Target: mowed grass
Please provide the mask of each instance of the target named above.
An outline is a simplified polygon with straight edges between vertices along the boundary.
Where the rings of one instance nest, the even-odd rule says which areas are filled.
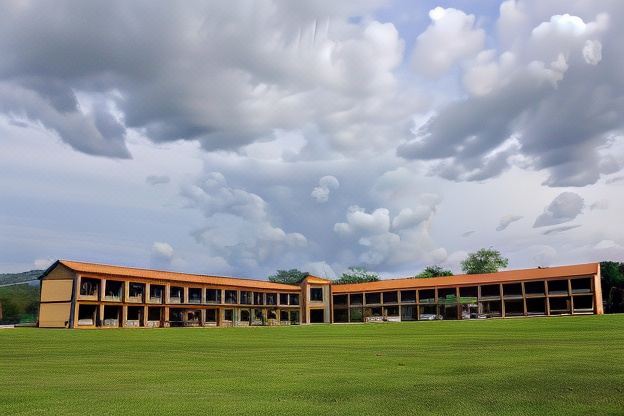
[[[252,328],[75,330],[16,329],[0,330],[0,415],[146,415],[163,414],[196,415],[301,415],[320,414],[343,415],[413,415],[417,414],[498,415],[555,414],[559,415],[624,414],[624,315],[478,321]]]

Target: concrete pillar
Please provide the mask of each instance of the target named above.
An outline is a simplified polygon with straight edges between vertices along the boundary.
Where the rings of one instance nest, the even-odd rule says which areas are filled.
[[[101,279],[100,283],[99,300],[102,301],[104,300],[105,294],[106,283],[106,279],[102,278],[104,279]]]
[[[144,306],[143,309],[143,316],[142,323],[144,327],[147,327],[148,325],[148,306]]]
[[[164,294],[164,302],[165,304],[169,304],[170,302],[170,289],[171,285],[168,283],[166,283],[164,289],[165,293]],[[167,310],[168,312],[168,307]],[[166,320],[168,320],[167,318]]]
[[[104,304],[99,304],[98,307],[98,318],[100,322],[100,326],[103,326],[104,322]]]
[[[164,323],[163,327],[169,327],[169,308],[170,307],[166,306],[164,308],[164,318],[163,316]]]
[[[144,297],[143,302],[146,303],[150,303],[150,283],[146,283],[145,286]]]
[[[127,305],[123,305],[122,308],[122,316],[120,322],[120,327],[127,327],[127,317],[128,307]]]
[[[129,296],[129,286],[130,282],[128,281],[124,281],[123,284],[123,301],[124,303],[128,302]]]

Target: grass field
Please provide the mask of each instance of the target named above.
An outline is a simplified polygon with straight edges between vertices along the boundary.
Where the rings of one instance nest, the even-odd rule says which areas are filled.
[[[544,414],[624,414],[624,315],[457,322],[422,322],[418,323],[251,328],[119,330],[82,331],[31,329],[0,329],[0,415],[66,415],[103,414],[152,415],[156,414],[205,415],[247,414],[252,415],[307,415],[311,414],[362,415],[455,414],[459,415]]]

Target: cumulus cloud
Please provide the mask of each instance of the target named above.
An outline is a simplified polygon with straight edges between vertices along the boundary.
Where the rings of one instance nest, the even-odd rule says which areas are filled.
[[[458,61],[473,56],[482,49],[485,41],[485,32],[475,26],[475,16],[466,14],[458,9],[437,7],[429,12],[429,16],[432,22],[424,32],[418,36],[412,58],[412,65],[417,72],[430,77],[436,77],[445,73]]]
[[[590,210],[603,210],[608,209],[609,205],[609,201],[606,199],[602,199],[595,202],[590,205]]]
[[[170,268],[172,263],[174,260],[174,255],[175,255],[173,247],[169,244],[165,242],[154,242],[151,249],[150,262],[151,267],[158,268]]]
[[[223,258],[229,265],[249,269],[257,268],[291,251],[301,249],[309,243],[303,234],[295,232],[290,233],[272,224],[268,205],[264,199],[258,195],[239,188],[229,186],[223,174],[219,172],[208,172],[195,184],[183,186],[181,192],[191,208],[200,209],[206,220],[203,226],[193,231],[192,235],[200,243],[207,247],[209,256]]]
[[[483,51],[463,65],[463,83],[470,95],[443,106],[426,122],[416,129],[415,136],[398,147],[397,154],[403,158],[437,162],[431,166],[431,173],[453,181],[479,181],[496,177],[514,165],[537,170],[548,170],[549,176],[543,183],[548,186],[584,186],[595,183],[601,176],[621,170],[621,164],[606,163],[610,156],[600,148],[612,146],[611,133],[624,129],[624,121],[615,115],[624,112],[624,102],[618,88],[612,87],[624,83],[622,72],[609,65],[586,65],[598,61],[598,56],[613,63],[621,61],[618,43],[612,40],[622,29],[612,27],[606,14],[596,12],[594,20],[584,20],[578,16],[568,14],[554,15],[542,22],[532,22],[533,16],[526,9],[533,6],[525,3],[521,6],[507,2],[501,8],[501,19],[514,21],[514,27],[507,33],[522,37],[500,45],[509,49]]]
[[[90,154],[121,158],[130,157],[124,139],[129,129],[139,131],[155,142],[171,142],[177,140],[198,140],[206,150],[236,150],[251,143],[273,139],[275,130],[299,130],[304,126],[315,135],[305,139],[312,141],[324,136],[338,152],[352,153],[384,147],[389,140],[399,140],[409,134],[412,113],[423,105],[407,88],[400,88],[394,72],[403,60],[404,44],[393,24],[367,19],[354,20],[351,16],[368,14],[378,6],[378,1],[319,2],[313,5],[296,2],[260,0],[256,2],[234,1],[227,4],[179,1],[174,4],[110,2],[85,2],[61,1],[46,5],[6,2],[0,6],[0,103],[0,112],[42,124],[75,149]],[[105,104],[91,109],[86,104],[95,98]]]
[[[346,217],[347,221],[334,224],[334,232],[348,241],[356,242],[359,255],[357,259],[360,263],[373,266],[411,264],[417,261],[440,263],[446,260],[447,254],[446,249],[436,246],[429,233],[430,223],[440,199],[424,196],[422,204],[414,208],[404,208],[393,219],[388,208],[378,208],[369,213],[364,209],[358,206],[349,207]]]
[[[582,211],[585,205],[582,197],[575,193],[571,192],[563,192],[556,197],[544,210],[542,214],[538,216],[534,224],[534,228],[535,228],[560,224],[574,220]]]
[[[508,226],[514,222],[518,221],[523,218],[523,216],[513,215],[508,215],[504,216],[500,219],[499,224],[496,229],[497,231],[501,231],[505,230]]]
[[[170,177],[166,175],[150,175],[146,177],[146,183],[153,185],[165,184],[170,182]]]
[[[329,200],[330,193],[332,189],[334,190],[339,188],[340,185],[338,180],[333,176],[325,176],[320,178],[318,186],[313,189],[311,196],[319,203],[323,203]]]

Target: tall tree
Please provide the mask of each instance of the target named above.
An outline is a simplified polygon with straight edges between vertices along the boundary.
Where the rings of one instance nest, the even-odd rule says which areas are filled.
[[[427,278],[445,276],[451,276],[453,275],[452,271],[448,269],[444,269],[444,268],[438,265],[434,265],[432,266],[428,266],[419,274],[414,277],[417,278]]]
[[[294,285],[301,283],[309,274],[308,272],[303,272],[297,269],[291,269],[289,270],[277,270],[276,274],[268,277],[269,281],[277,283],[289,284]]]
[[[379,280],[379,275],[373,272],[369,272],[366,268],[362,267],[349,267],[347,272],[343,272],[340,278],[336,280],[334,280],[333,284],[342,284],[361,283],[377,281]]]
[[[499,269],[508,267],[508,259],[502,256],[500,252],[492,248],[483,248],[475,252],[468,254],[467,258],[463,261],[461,263],[462,270],[467,274],[496,273]]]
[[[605,312],[612,313],[624,312],[624,263],[609,261],[604,261],[600,263],[601,277],[601,283],[603,298],[606,298],[606,307]]]

